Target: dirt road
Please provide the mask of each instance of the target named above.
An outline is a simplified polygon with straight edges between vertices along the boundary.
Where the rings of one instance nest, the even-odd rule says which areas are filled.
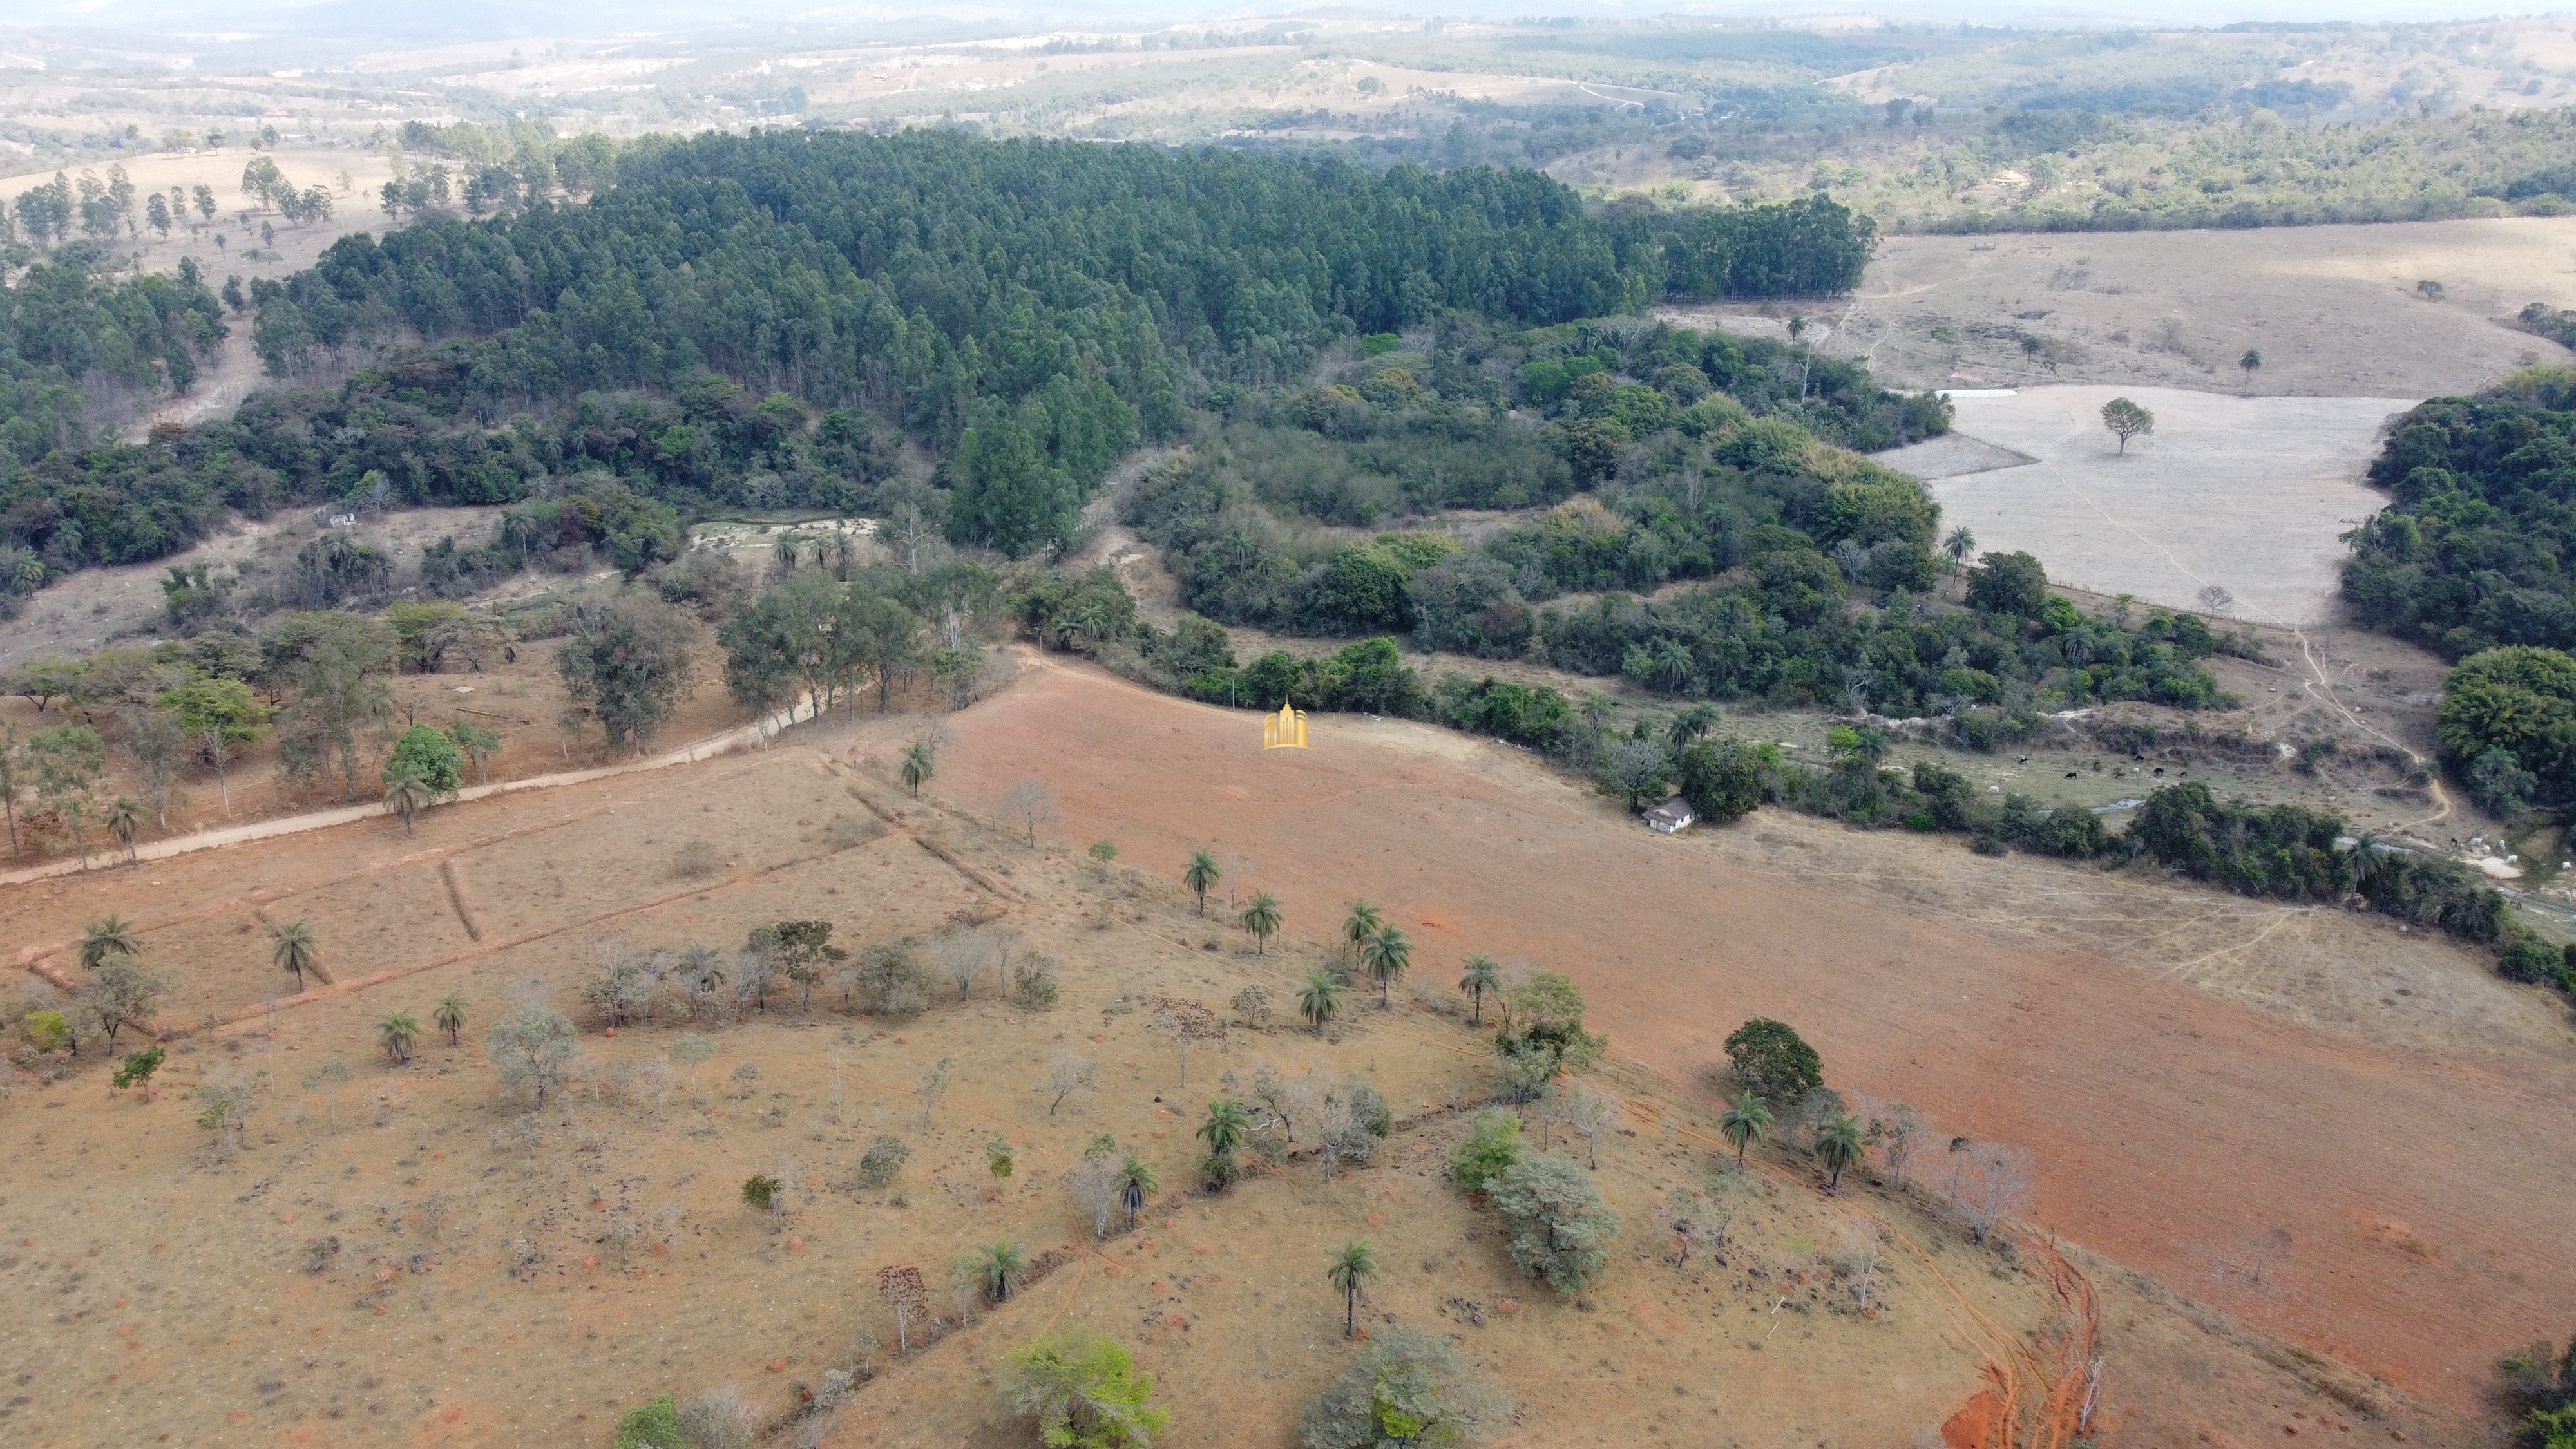
[[[1038,777],[1060,797],[1065,841],[1116,840],[1123,861],[1172,873],[1196,846],[1218,850],[1242,888],[1277,892],[1298,935],[1329,935],[1351,897],[1373,899],[1416,938],[1415,971],[1451,974],[1467,952],[1543,962],[1577,976],[1617,1054],[1701,1086],[1729,1029],[1756,1014],[1792,1021],[1820,1047],[1835,1085],[1917,1102],[1946,1132],[2025,1143],[2041,1160],[2037,1218],[2067,1235],[2455,1409],[2476,1412],[2499,1351],[2563,1327],[2576,1282],[2576,1155],[2565,1148],[2563,1104],[2576,1089],[2576,1053],[2502,1038],[2481,1055],[2411,1051],[2290,1022],[2098,955],[2049,949],[1886,894],[1838,890],[1762,863],[1750,842],[1817,826],[1758,818],[1731,831],[1658,838],[1514,752],[1412,724],[1319,719],[1312,753],[1260,752],[1255,718],[1154,695],[1093,671],[1053,666],[953,721],[936,788],[982,811],[1018,778]],[[2459,952],[2458,972],[2489,969]]]

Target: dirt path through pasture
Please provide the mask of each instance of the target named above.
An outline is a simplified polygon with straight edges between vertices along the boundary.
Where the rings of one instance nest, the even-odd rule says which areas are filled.
[[[2402,1049],[2303,1026],[2088,951],[2057,950],[1871,890],[1821,885],[1755,858],[1754,835],[1830,829],[1767,815],[1733,831],[1658,838],[1521,755],[1420,725],[1337,716],[1317,720],[1313,751],[1261,753],[1253,716],[1161,697],[1088,669],[1050,664],[995,700],[954,718],[936,789],[983,811],[1015,780],[1035,775],[1060,798],[1065,841],[1114,840],[1139,867],[1171,875],[1201,846],[1232,860],[1235,883],[1282,896],[1292,933],[1327,936],[1352,897],[1370,898],[1416,937],[1415,971],[1427,981],[1472,951],[1550,964],[1577,976],[1615,1050],[1678,1082],[1704,1082],[1726,1032],[1753,1015],[1788,1019],[1820,1047],[1837,1086],[1915,1102],[1946,1132],[2027,1144],[2039,1158],[2039,1223],[2463,1413],[2477,1411],[2497,1352],[2552,1331],[2576,1287],[2576,1165],[2560,1130],[2576,1067],[2561,1053],[2509,1042],[2478,1058]],[[2281,1232],[2290,1244],[2258,1275],[2237,1265]],[[2010,869],[1943,856],[1950,844],[1922,843],[1930,868]]]

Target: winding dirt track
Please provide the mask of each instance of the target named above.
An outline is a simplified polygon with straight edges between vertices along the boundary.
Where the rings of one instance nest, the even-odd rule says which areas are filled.
[[[1036,776],[1060,797],[1067,841],[1117,840],[1124,860],[1170,875],[1200,846],[1239,862],[1238,883],[1279,893],[1296,934],[1328,935],[1351,897],[1371,898],[1416,937],[1415,971],[1442,986],[1469,951],[1542,961],[1578,977],[1615,1049],[1677,1082],[1699,1082],[1731,1027],[1755,1014],[1786,1018],[1818,1044],[1836,1084],[1918,1103],[1945,1130],[2027,1144],[2040,1159],[2038,1222],[2457,1411],[2475,1413],[2500,1350],[2564,1328],[2576,1287],[2576,1153],[2566,1144],[2563,1103],[2576,1098],[2576,1062],[2534,1055],[2460,1059],[2377,1047],[2283,1021],[2092,955],[2055,953],[1743,862],[1712,837],[1657,838],[1507,751],[1413,724],[1319,719],[1312,753],[1259,751],[1257,718],[1155,695],[1092,670],[1043,663],[1003,696],[952,718],[935,788],[984,811],[1017,779]],[[2292,1247],[2262,1283],[2212,1276],[2211,1267],[2278,1228]],[[2068,1392],[2064,1363],[2042,1396]]]

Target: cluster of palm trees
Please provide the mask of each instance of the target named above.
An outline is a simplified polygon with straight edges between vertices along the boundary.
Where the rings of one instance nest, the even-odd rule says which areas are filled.
[[[1840,1176],[1864,1156],[1867,1134],[1856,1113],[1837,1112],[1827,1117],[1817,1134],[1816,1153],[1829,1169],[1828,1193],[1838,1191]],[[1774,1113],[1758,1094],[1747,1092],[1731,1100],[1720,1119],[1720,1132],[1738,1153],[1737,1167],[1743,1168],[1748,1146],[1765,1139],[1775,1123]]]

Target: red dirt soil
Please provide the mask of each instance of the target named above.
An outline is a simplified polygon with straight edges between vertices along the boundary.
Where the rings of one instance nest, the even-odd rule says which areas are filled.
[[[935,786],[974,810],[989,810],[1013,781],[1035,775],[1059,797],[1065,841],[1116,840],[1126,863],[1174,874],[1196,847],[1236,860],[1235,884],[1280,895],[1292,933],[1326,937],[1353,896],[1375,900],[1416,937],[1415,968],[1427,982],[1470,951],[1544,963],[1575,975],[1616,1052],[1702,1092],[1726,1031],[1756,1014],[1790,1020],[1820,1048],[1836,1085],[1917,1103],[1945,1130],[2028,1145],[2040,1162],[2035,1221],[2461,1413],[2478,1413],[2500,1350],[2564,1328],[2565,1303],[2576,1297],[2576,1155],[2564,1147],[2563,1104],[2576,1094],[2576,1062],[2507,1047],[2480,1059],[2403,1051],[2297,1025],[2103,958],[1999,938],[1867,892],[1831,890],[1745,858],[1726,831],[1660,838],[1517,752],[1415,724],[1332,715],[1315,721],[1312,752],[1260,752],[1258,717],[1160,696],[1097,672],[1047,661],[1000,697],[952,718]],[[2291,1245],[2261,1278],[2213,1276],[2212,1265],[2278,1229]],[[1765,831],[1831,828],[1765,814]]]

